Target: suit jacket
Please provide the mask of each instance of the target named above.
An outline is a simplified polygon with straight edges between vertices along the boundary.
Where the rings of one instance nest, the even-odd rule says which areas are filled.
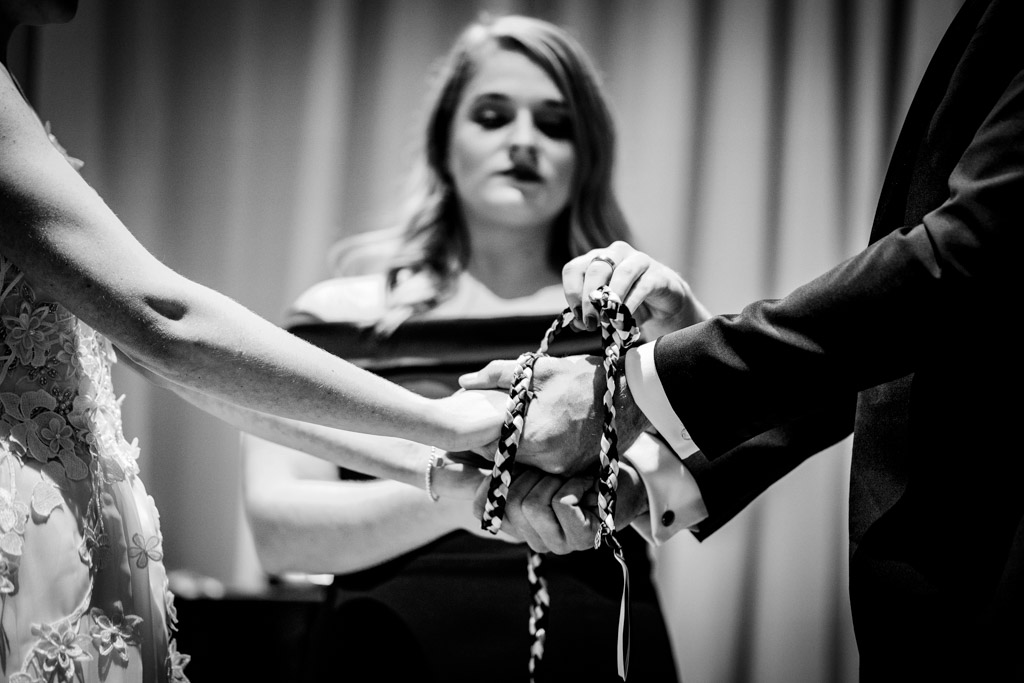
[[[710,515],[697,536],[711,534],[772,483],[812,454],[854,432],[850,503],[851,597],[863,679],[933,680],[958,672],[974,680],[1019,677],[1024,611],[1024,453],[1017,435],[1021,412],[1022,346],[1015,331],[1021,290],[1018,265],[1024,232],[1024,3],[1017,0],[967,0],[941,42],[911,105],[887,173],[867,249],[782,299],[757,302],[741,311],[661,338],[655,349],[655,365],[673,407],[701,451],[685,462],[697,479]]]

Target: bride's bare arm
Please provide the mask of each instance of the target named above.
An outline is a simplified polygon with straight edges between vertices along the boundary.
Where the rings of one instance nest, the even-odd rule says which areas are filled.
[[[430,446],[404,439],[342,430],[253,410],[175,383],[155,374],[118,349],[120,360],[155,384],[171,391],[190,403],[247,433],[281,446],[303,452],[335,465],[380,478],[388,479],[424,489],[426,466],[430,453]],[[485,475],[475,468],[449,462],[445,467],[433,470],[433,490],[445,499],[472,500]],[[441,404],[447,404],[467,395],[463,393],[436,401]],[[503,396],[493,391],[496,404]]]
[[[324,461],[250,435],[242,435],[242,445],[246,510],[262,567],[273,575],[289,571],[340,574],[365,569],[410,552],[452,531],[463,529],[492,539],[513,540],[504,533],[496,537],[481,531],[479,520],[473,516],[473,501],[442,495],[437,502],[432,501],[423,488],[422,471],[416,487],[388,480],[344,481],[338,479],[336,470]]]
[[[440,498],[434,503],[425,491],[425,474],[431,447],[402,439],[343,431],[253,411],[172,383],[151,373],[121,353],[121,360],[154,382],[202,409],[243,430],[242,443],[246,508],[262,567],[268,572],[345,573],[370,567],[420,547],[458,528],[489,538],[516,540],[506,534],[485,534],[473,512],[473,502],[490,473],[451,461],[432,471],[432,489]],[[336,465],[382,479],[362,482],[337,480]]]
[[[479,446],[496,438],[501,416],[487,401],[470,398],[447,404],[428,400],[351,365],[303,341],[263,319],[227,297],[177,274],[147,251],[49,141],[40,123],[7,77],[0,77],[0,242],[4,255],[21,269],[40,295],[56,301],[116,343],[143,366],[172,382],[254,410],[350,430],[400,436],[457,450]]]

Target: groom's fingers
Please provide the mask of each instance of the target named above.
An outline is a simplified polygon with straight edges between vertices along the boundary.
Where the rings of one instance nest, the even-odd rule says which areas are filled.
[[[566,481],[556,495],[552,507],[558,519],[564,534],[565,543],[562,553],[589,549],[594,546],[594,538],[600,527],[600,522],[592,507],[583,504],[593,494],[594,480],[589,477],[575,477]]]
[[[526,517],[523,505],[524,499],[545,476],[542,472],[529,468],[520,471],[515,475],[507,492],[503,527],[508,524],[514,531],[515,535],[521,538],[535,551],[541,553],[549,552],[549,548],[541,536]]]
[[[463,375],[459,378],[460,386],[465,389],[491,389],[495,388],[508,389],[511,385],[516,362],[511,360],[496,360],[489,363],[480,371]]]
[[[562,529],[558,518],[553,509],[553,499],[563,483],[561,478],[552,476],[543,476],[522,499],[521,509],[524,520],[537,535],[547,551],[561,554],[565,554],[565,535]]]

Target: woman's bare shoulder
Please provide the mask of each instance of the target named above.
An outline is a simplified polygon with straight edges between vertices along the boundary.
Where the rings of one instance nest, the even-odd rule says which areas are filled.
[[[373,274],[333,278],[319,282],[308,289],[299,296],[288,310],[286,316],[286,326],[316,323],[338,323],[371,324],[377,321],[384,311],[385,279],[384,274]]]

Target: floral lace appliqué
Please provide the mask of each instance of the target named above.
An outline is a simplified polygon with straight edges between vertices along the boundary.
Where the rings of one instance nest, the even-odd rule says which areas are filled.
[[[140,533],[134,533],[131,539],[131,544],[128,548],[128,555],[130,559],[134,560],[137,567],[141,569],[145,568],[151,560],[155,562],[161,561],[163,557],[162,551],[160,548],[160,539],[156,536],[145,538]]]
[[[54,323],[47,319],[52,310],[47,306],[33,308],[28,302],[22,302],[21,311],[15,316],[4,316],[3,321],[8,330],[6,343],[24,365],[38,367],[45,364],[50,349],[56,341],[55,336],[56,329]]]
[[[184,672],[184,668],[192,658],[188,655],[178,652],[176,641],[171,638],[167,660],[168,678],[171,683],[190,683]]]
[[[93,623],[90,633],[94,646],[99,654],[99,667],[101,675],[105,677],[112,663],[127,667],[129,660],[128,646],[140,644],[139,627],[143,621],[140,616],[124,613],[122,604],[118,601],[114,606],[114,616],[107,616],[101,609],[93,608],[90,613]]]
[[[157,526],[130,532],[126,549],[109,534],[104,524],[116,496],[125,495],[132,501],[137,484],[139,450],[137,440],[127,441],[122,432],[121,398],[113,393],[109,369],[117,359],[109,341],[56,304],[37,301],[35,293],[18,269],[0,253],[0,614],[19,604],[19,578],[32,569],[24,566],[25,548],[33,542],[34,527],[48,523],[59,509],[75,516],[81,536],[77,559],[89,572],[88,592],[74,612],[50,623],[31,623],[31,608],[25,614],[28,640],[17,649],[0,621],[0,679],[16,683],[90,680],[88,662],[94,662],[103,680],[112,668],[128,666],[142,644],[141,617],[126,613],[120,601],[103,609],[92,605],[92,589],[97,573],[124,561],[122,556],[109,561],[116,549],[139,569],[147,569],[163,559],[156,507],[149,511]],[[188,682],[183,670],[189,660],[168,637],[167,675],[171,681]],[[176,619],[171,595],[165,594],[167,634],[173,631]]]
[[[16,575],[17,565],[8,561],[6,557],[0,556],[0,598],[13,593],[16,589]]]
[[[29,511],[29,506],[13,497],[10,491],[0,488],[0,550],[15,558],[21,557]]]
[[[92,655],[83,648],[90,643],[90,638],[79,633],[68,621],[65,620],[56,625],[37,625],[32,628],[32,633],[40,637],[40,641],[36,646],[34,651],[39,665],[47,680],[66,681],[73,681],[76,675],[76,669],[82,663],[93,660]]]

